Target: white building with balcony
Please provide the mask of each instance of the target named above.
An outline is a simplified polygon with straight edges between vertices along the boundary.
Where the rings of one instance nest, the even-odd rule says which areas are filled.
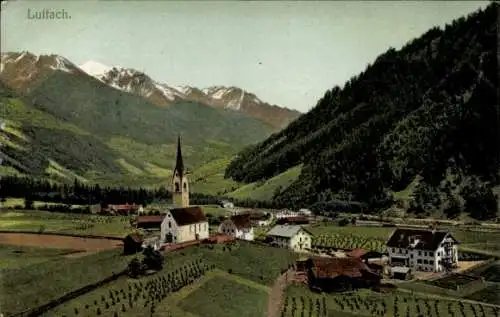
[[[449,271],[458,266],[458,246],[459,242],[449,233],[444,231],[428,230],[400,229],[396,229],[386,243],[387,250],[389,254],[389,264],[394,270],[398,272],[405,268],[412,271],[437,272],[442,272]]]

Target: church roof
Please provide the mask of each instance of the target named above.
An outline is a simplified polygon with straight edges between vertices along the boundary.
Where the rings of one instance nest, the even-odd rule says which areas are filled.
[[[171,213],[178,226],[182,226],[207,221],[207,219],[202,209],[198,206],[193,206],[189,207],[181,208],[176,208],[170,209],[170,213]]]

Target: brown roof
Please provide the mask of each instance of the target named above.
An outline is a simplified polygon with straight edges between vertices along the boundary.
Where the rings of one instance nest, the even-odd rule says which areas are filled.
[[[230,219],[235,225],[238,229],[247,228],[251,228],[251,219],[249,214],[239,214],[231,217]]]
[[[318,258],[312,258],[312,265],[313,263],[312,271],[315,277],[324,278],[334,278],[338,276],[361,277],[363,272],[364,271],[370,273],[375,274],[367,265],[357,258]]]
[[[414,249],[427,250],[436,250],[440,244],[448,234],[448,232],[442,231],[423,230],[413,229],[396,229],[388,241],[386,245],[389,247],[406,248],[410,247],[411,239],[414,237],[419,239],[420,241],[415,245]]]
[[[151,215],[149,216],[139,216],[136,218],[137,224],[144,223],[161,223],[163,220],[165,216],[163,215]]]
[[[356,248],[347,253],[348,256],[356,258],[360,258],[366,254],[366,251],[360,248]]]
[[[191,207],[170,209],[170,213],[176,222],[180,226],[187,225],[202,222],[207,220],[203,211],[199,206],[193,206]]]

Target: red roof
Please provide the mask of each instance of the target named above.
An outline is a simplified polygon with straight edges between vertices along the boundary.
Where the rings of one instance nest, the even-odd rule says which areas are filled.
[[[324,278],[334,278],[338,276],[360,277],[363,276],[363,271],[368,272],[374,274],[370,268],[358,258],[312,258],[313,266],[312,270],[315,277]]]
[[[356,248],[347,253],[348,256],[351,257],[356,258],[360,258],[366,254],[366,251],[360,248]]]
[[[149,216],[138,216],[136,219],[138,224],[141,223],[161,223],[163,220],[165,216],[163,215],[151,215]]]
[[[251,228],[251,219],[249,214],[239,214],[231,217],[230,219],[235,225],[238,229],[247,228]]]

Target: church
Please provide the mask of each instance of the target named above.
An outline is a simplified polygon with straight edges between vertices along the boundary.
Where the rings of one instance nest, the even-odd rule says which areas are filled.
[[[181,148],[181,141],[179,135],[177,145],[177,149],[176,162],[172,178],[171,189],[173,197],[172,198],[174,207],[166,211],[165,215],[161,224],[161,243],[182,243],[197,240],[203,240],[209,237],[209,228],[208,221],[201,207],[197,206],[191,206],[189,198],[189,185],[186,172],[184,166]]]

